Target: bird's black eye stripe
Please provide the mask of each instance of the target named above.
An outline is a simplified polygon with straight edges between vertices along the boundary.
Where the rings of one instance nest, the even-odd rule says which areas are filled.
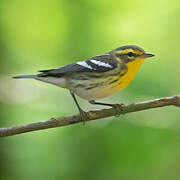
[[[130,57],[136,56],[136,54],[132,52],[128,52],[127,56],[128,55]]]

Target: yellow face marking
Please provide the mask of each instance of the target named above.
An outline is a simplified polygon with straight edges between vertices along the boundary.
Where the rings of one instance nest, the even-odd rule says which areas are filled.
[[[123,54],[121,55],[125,54],[126,55],[130,52],[135,53],[133,54],[138,54],[139,56],[143,54],[144,52],[140,50],[136,49],[126,49],[122,50],[116,51],[114,55],[116,59],[120,64],[123,63],[124,63],[122,59],[117,56],[117,54]],[[128,59],[132,59],[136,60],[140,59],[138,57],[134,59],[133,55],[132,57],[129,57],[128,55]]]
[[[122,50],[116,51],[117,54],[128,54],[128,52],[130,52],[141,55],[143,54],[143,52],[137,49],[126,49]]]
[[[116,56],[115,59],[116,57],[116,59],[120,64],[123,63],[121,59],[120,58]]]

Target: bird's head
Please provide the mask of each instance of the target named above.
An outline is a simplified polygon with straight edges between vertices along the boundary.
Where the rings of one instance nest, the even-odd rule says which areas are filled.
[[[128,46],[123,46],[116,49],[110,52],[114,56],[115,56],[116,59],[122,62],[127,64],[127,63],[131,62],[140,61],[150,57],[153,57],[154,55],[150,53],[146,53],[143,49],[137,46],[133,45],[126,45]]]

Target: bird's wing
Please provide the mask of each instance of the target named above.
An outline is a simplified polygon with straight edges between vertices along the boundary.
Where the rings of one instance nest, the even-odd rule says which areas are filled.
[[[43,72],[37,76],[41,77],[45,77],[49,76],[54,77],[60,77],[66,75],[75,73],[90,72],[102,73],[111,70],[115,69],[118,65],[117,61],[116,61],[112,55],[108,54],[102,54],[88,59],[83,61],[81,61],[61,67],[56,69],[44,70],[43,70],[39,72]]]

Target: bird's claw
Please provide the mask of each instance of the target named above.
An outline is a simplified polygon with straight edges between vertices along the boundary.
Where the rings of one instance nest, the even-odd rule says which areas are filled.
[[[88,114],[84,111],[82,109],[78,111],[80,111],[81,120],[83,123],[83,125],[85,125],[85,121],[86,122],[88,118]]]
[[[116,113],[116,115],[114,116],[118,117],[122,114],[123,114],[125,104],[114,104],[113,108],[114,106]]]

